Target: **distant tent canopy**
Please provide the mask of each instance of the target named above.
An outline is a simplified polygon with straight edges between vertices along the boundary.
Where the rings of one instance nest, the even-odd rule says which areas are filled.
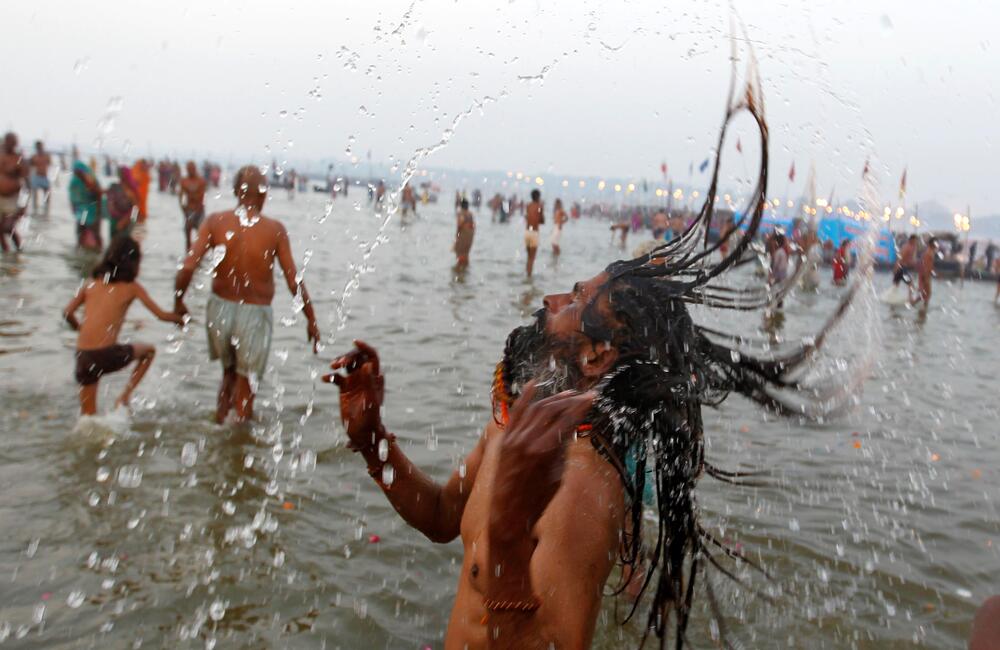
[[[820,219],[817,225],[817,236],[822,243],[831,242],[834,248],[838,247],[845,239],[851,241],[864,235],[868,224],[848,219],[830,216]],[[888,228],[884,227],[879,230],[873,253],[876,263],[883,265],[894,265],[897,257],[897,250],[892,232]],[[765,215],[760,222],[759,234],[764,235],[778,229],[791,233],[794,226],[794,220],[790,218],[779,218],[773,215]],[[735,218],[738,222],[742,215],[736,213]],[[745,229],[745,225],[740,227]]]

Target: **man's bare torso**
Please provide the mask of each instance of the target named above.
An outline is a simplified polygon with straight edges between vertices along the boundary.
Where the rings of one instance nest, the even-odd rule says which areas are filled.
[[[39,176],[47,176],[49,167],[51,162],[50,157],[47,153],[41,153],[32,156],[30,163],[35,174]]]
[[[546,629],[569,608],[595,622],[601,603],[602,589],[616,557],[618,533],[623,522],[623,493],[618,475],[611,465],[599,457],[589,441],[581,439],[571,443],[567,450],[567,463],[562,485],[532,531],[532,536],[537,545],[530,567],[532,585],[542,605],[534,614]],[[489,570],[487,528],[499,460],[499,444],[504,433],[491,422],[484,435],[483,454],[461,521],[461,536],[464,548],[464,555],[457,593],[446,636],[445,648],[449,650],[486,648],[488,615],[483,603],[484,573]],[[607,553],[600,553],[603,561],[597,565],[561,566],[551,561],[553,546],[566,544],[576,536],[580,526],[595,538],[609,540]],[[594,586],[591,592],[553,587],[564,572],[579,572],[582,580]]]
[[[901,248],[899,263],[901,267],[909,269],[914,267],[916,264],[916,258],[917,248],[915,244],[907,243]]]
[[[20,191],[22,178],[23,178],[22,161],[20,155],[16,153],[0,153],[0,196],[8,197],[16,195]]]
[[[213,293],[226,300],[253,304],[270,305],[274,295],[273,269],[280,238],[287,236],[283,227],[278,221],[262,216],[252,216],[247,220],[253,225],[244,225],[233,210],[212,214],[205,223],[209,233],[209,247],[225,246],[225,255],[215,268],[212,286]]]
[[[199,211],[204,209],[204,199],[207,183],[202,177],[185,177],[180,181],[181,193],[181,201],[185,212],[192,212]]]

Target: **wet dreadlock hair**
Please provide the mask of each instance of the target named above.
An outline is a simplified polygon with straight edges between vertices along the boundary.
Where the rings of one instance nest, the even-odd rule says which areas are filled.
[[[822,329],[809,341],[781,348],[764,359],[740,351],[750,339],[695,324],[688,309],[689,303],[734,310],[759,309],[780,301],[797,281],[803,265],[778,286],[735,287],[716,284],[714,280],[730,269],[756,259],[751,249],[764,213],[768,161],[768,132],[756,74],[752,70],[744,94],[734,103],[733,87],[719,138],[719,152],[733,116],[746,110],[757,124],[761,138],[761,159],[757,184],[741,217],[719,241],[709,242],[708,230],[713,217],[720,161],[716,159],[711,183],[700,212],[681,236],[635,259],[615,262],[606,268],[608,279],[598,295],[606,295],[611,314],[601,311],[595,297],[582,313],[582,331],[591,341],[609,341],[619,352],[615,367],[599,381],[594,409],[588,418],[593,446],[618,470],[628,499],[627,525],[620,549],[620,561],[634,569],[649,561],[639,596],[625,620],[632,618],[650,587],[653,593],[646,632],[653,631],[664,647],[672,620],[676,648],[683,648],[699,572],[710,566],[749,589],[725,564],[722,555],[746,563],[767,575],[763,568],[727,546],[700,525],[694,487],[703,473],[728,483],[745,483],[748,475],[719,469],[705,460],[702,406],[717,406],[734,391],[781,415],[817,416],[832,411],[856,386],[824,387],[806,383],[802,377],[827,333],[845,312],[859,287],[856,281]],[[553,341],[545,334],[543,314],[532,324],[515,329],[508,338],[501,378],[509,395],[516,395],[524,382],[536,375],[553,353]],[[651,548],[643,546],[643,507],[647,481],[652,483],[659,517],[655,543]],[[725,644],[727,631],[709,580],[704,580],[707,598]],[[711,265],[707,260],[728,240],[733,240],[725,257]]]

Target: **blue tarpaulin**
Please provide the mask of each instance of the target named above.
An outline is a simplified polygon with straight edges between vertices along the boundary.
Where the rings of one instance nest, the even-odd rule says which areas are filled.
[[[863,236],[868,226],[867,222],[859,222],[854,220],[832,217],[828,217],[820,220],[818,224],[818,237],[823,244],[829,240],[836,249],[844,239],[852,241],[857,238]],[[897,253],[894,237],[888,228],[880,228],[874,253],[877,262],[890,265],[895,264]],[[758,233],[764,235],[776,229],[783,229],[786,234],[791,234],[793,227],[793,219],[764,214]],[[737,222],[740,218],[741,214],[737,213],[734,217]],[[741,228],[745,230],[748,224],[744,223]]]

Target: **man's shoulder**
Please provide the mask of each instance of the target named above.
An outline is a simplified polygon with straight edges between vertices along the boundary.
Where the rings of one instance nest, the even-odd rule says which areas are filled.
[[[287,232],[285,226],[279,219],[262,214],[261,213],[260,223],[264,225],[275,235],[282,235]]]

